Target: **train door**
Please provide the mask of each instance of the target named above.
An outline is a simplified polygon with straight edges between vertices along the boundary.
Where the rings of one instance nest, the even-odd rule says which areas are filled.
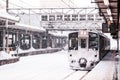
[[[87,38],[80,38],[79,40],[79,44],[80,48],[87,48]]]
[[[79,37],[79,49],[85,50],[83,49],[88,49],[88,32],[86,31],[80,31],[79,34],[78,39]]]

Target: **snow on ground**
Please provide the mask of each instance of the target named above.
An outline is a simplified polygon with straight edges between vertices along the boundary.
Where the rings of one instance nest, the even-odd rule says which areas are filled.
[[[67,51],[62,51],[58,52],[51,54],[52,53],[48,54],[44,54],[31,56],[25,57],[21,57],[19,62],[11,64],[0,66],[0,80],[61,80],[67,75],[68,75],[74,71],[69,68],[68,60]]]
[[[45,54],[30,56],[25,57],[21,57],[19,62],[11,64],[0,66],[0,80],[79,80],[88,72],[86,71],[78,71],[76,72],[70,69],[68,59],[68,55],[66,50],[64,51],[65,50],[54,53]],[[112,79],[112,76],[114,72],[114,58],[109,53],[108,56],[93,69],[86,77],[87,78],[83,78],[83,80],[108,80]],[[73,74],[70,76],[68,75]],[[96,74],[97,73],[99,74]]]

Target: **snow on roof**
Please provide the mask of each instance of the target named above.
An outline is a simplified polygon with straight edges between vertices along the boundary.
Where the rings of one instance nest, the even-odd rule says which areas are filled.
[[[12,16],[3,10],[0,10],[0,18],[6,19],[14,21],[19,21],[19,18],[17,17]]]
[[[28,25],[19,23],[16,23],[15,26],[15,28],[28,30],[35,31],[44,32],[46,30],[44,28],[35,26]]]

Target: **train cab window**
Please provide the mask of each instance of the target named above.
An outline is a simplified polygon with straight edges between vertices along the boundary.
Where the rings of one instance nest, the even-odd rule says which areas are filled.
[[[69,41],[68,46],[69,44],[69,50],[78,50],[78,33],[73,33],[69,34]]]
[[[20,48],[24,50],[30,49],[31,45],[30,43],[31,41],[30,35],[28,34],[22,34],[18,35],[20,36]]]
[[[81,45],[80,43],[81,48],[86,48],[86,39],[81,39],[80,42],[81,40]]]
[[[70,47],[68,47],[72,50],[73,49],[74,50],[78,50],[78,40],[75,38],[71,38],[69,44],[70,42]]]

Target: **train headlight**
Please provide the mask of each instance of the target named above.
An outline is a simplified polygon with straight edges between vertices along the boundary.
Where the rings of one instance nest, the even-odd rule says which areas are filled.
[[[80,65],[81,64],[87,63],[87,60],[85,58],[81,58],[79,61]]]
[[[79,62],[80,67],[86,67],[87,63],[87,60],[85,58],[81,58],[80,57]]]

